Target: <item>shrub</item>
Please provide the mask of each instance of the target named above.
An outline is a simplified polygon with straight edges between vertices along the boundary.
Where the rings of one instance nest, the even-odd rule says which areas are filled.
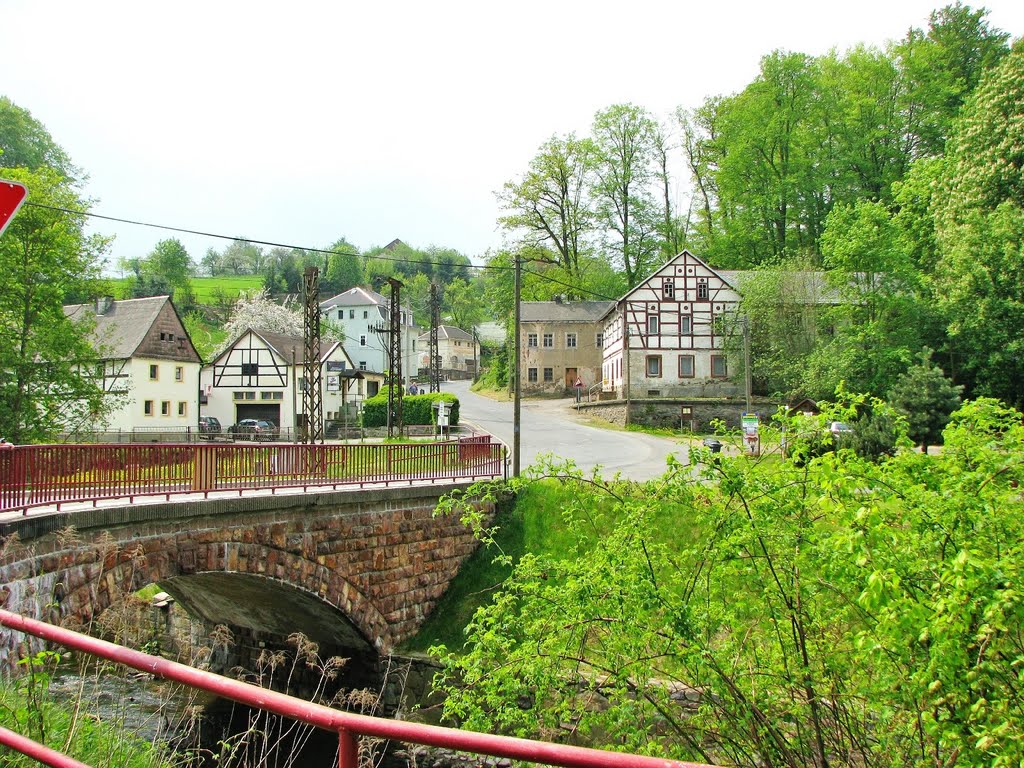
[[[450,403],[450,414],[449,425],[456,426],[459,422],[459,400],[451,393],[428,393],[420,395],[403,395],[403,422],[408,425],[426,425],[435,424],[437,411],[434,407],[434,402],[443,401]],[[377,395],[366,400],[363,407],[363,427],[379,427],[387,425],[387,410],[388,402],[387,389],[385,388]]]

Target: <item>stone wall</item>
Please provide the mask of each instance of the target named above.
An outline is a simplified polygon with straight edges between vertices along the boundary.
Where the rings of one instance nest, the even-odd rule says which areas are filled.
[[[708,398],[702,399],[649,398],[632,400],[629,404],[629,423],[653,427],[690,430],[698,433],[711,431],[712,421],[721,420],[729,427],[739,428],[741,415],[745,408],[745,400],[741,398]],[[625,400],[586,402],[580,405],[580,411],[621,426],[627,426],[627,404]],[[751,403],[752,409],[766,418],[777,410],[777,403],[766,399],[756,398]],[[683,408],[691,408],[689,417],[683,415]]]
[[[240,632],[247,630],[285,637],[293,631],[302,631],[315,641],[387,653],[418,629],[477,542],[457,518],[433,515],[439,496],[459,486],[416,487],[236,498],[88,510],[72,513],[32,516],[0,524],[0,582],[7,609],[49,621],[85,627],[117,597],[157,582],[191,613],[209,625],[222,623]],[[0,657],[18,656],[20,637],[0,629]]]

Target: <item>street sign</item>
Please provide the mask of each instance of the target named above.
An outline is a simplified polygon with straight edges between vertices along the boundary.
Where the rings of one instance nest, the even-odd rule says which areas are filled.
[[[27,196],[27,189],[22,183],[0,179],[0,235],[2,235],[7,226]]]

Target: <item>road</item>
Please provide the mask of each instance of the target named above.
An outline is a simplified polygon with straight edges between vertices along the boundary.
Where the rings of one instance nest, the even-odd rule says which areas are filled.
[[[559,399],[523,399],[521,407],[521,469],[526,470],[541,454],[550,453],[562,458],[571,459],[586,472],[600,465],[603,476],[619,473],[628,479],[640,481],[655,478],[665,473],[667,455],[674,453],[680,461],[687,462],[687,446],[671,439],[590,426],[572,409],[572,398]],[[497,401],[470,392],[468,380],[443,383],[442,390],[456,395],[460,401],[460,421],[493,435],[511,447],[513,443],[513,401]]]

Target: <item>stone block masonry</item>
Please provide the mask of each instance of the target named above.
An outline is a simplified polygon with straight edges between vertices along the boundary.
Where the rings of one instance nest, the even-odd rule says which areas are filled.
[[[318,642],[389,653],[419,628],[477,543],[469,530],[453,517],[433,515],[439,497],[463,485],[440,485],[152,504],[29,517],[0,525],[0,583],[7,608],[37,618],[85,627],[118,597],[157,582],[193,615],[210,625],[221,623],[243,630],[284,636],[300,630]],[[15,637],[0,629],[0,655],[9,661],[20,654]]]

